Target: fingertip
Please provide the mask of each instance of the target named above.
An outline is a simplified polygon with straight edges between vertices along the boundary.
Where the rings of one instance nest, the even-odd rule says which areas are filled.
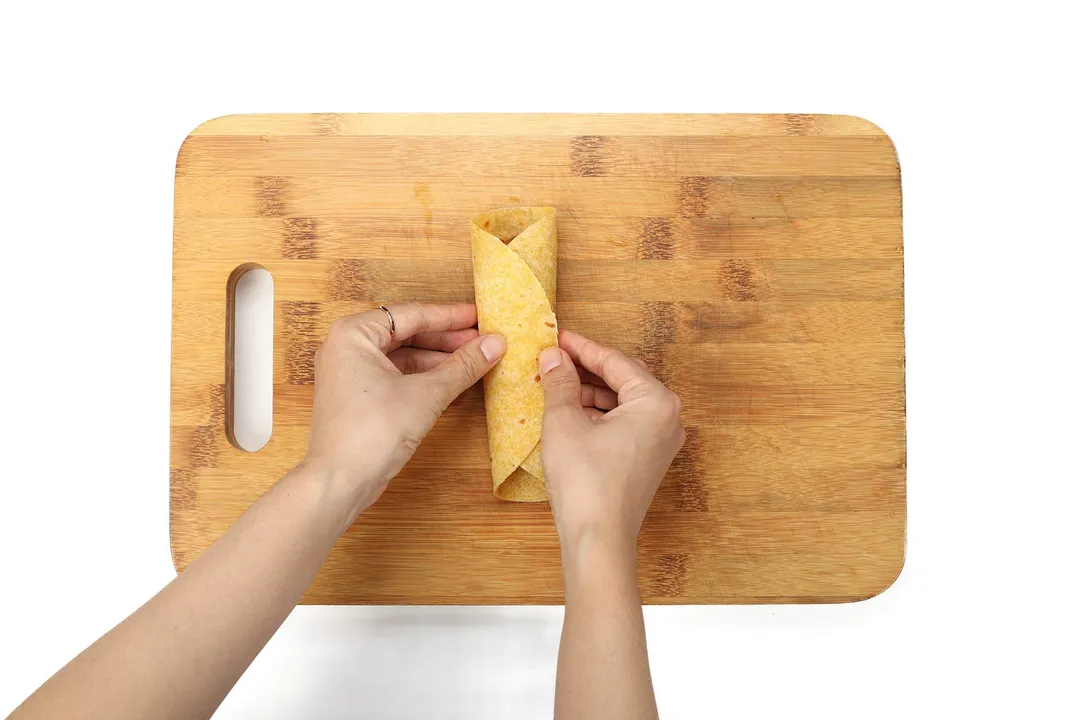
[[[545,376],[555,368],[559,366],[566,360],[564,351],[557,347],[548,347],[541,352],[538,358],[538,364],[541,375]]]
[[[480,347],[481,352],[488,362],[494,362],[501,358],[506,349],[506,339],[501,335],[496,333],[485,336],[481,342]]]

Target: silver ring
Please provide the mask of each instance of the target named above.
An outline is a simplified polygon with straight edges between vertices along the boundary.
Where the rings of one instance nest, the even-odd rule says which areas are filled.
[[[379,305],[378,307],[385,312],[389,322],[389,329],[391,337],[393,338],[395,334],[395,322],[393,317],[391,313],[388,308],[383,305]]]

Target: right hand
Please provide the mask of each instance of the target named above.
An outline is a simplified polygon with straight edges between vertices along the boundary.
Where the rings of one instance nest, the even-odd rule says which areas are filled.
[[[571,331],[560,331],[558,347],[544,349],[539,358],[545,401],[542,432],[542,456],[547,492],[564,553],[589,537],[632,550],[647,510],[662,479],[686,438],[680,418],[682,404],[678,396],[653,377],[641,362]]]

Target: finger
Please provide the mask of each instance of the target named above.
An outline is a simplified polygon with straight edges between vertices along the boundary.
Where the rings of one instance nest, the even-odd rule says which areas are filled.
[[[581,384],[581,406],[585,408],[592,407],[603,410],[611,410],[618,406],[618,398],[615,392],[606,387],[599,387],[589,384]]]
[[[544,414],[561,407],[581,408],[581,385],[574,365],[570,357],[558,347],[548,347],[541,352],[538,359],[539,368],[544,390]]]
[[[410,347],[403,347],[388,353],[387,357],[401,373],[407,375],[425,372],[434,368],[450,357],[449,353],[441,351]]]
[[[419,333],[412,337],[406,344],[413,347],[450,353],[455,351],[464,344],[479,334],[474,327],[465,329]]]
[[[477,323],[475,305],[464,303],[448,304],[402,303],[387,305],[387,311],[378,308],[344,318],[343,321],[360,332],[373,344],[385,353],[398,348],[418,333],[437,332],[469,328]],[[387,313],[393,318],[393,331],[391,334],[390,319]]]
[[[563,330],[559,334],[560,347],[579,365],[602,378],[606,385],[621,395],[622,388],[629,383],[657,384],[657,380],[641,365],[635,362],[629,357],[617,350],[603,346],[577,333]]]
[[[424,374],[430,383],[430,391],[444,410],[459,395],[475,383],[495,365],[505,352],[506,342],[502,335],[493,334],[474,338],[462,346],[437,366]]]
[[[605,417],[606,413],[605,412],[594,407],[586,407],[582,410],[590,420],[597,421]]]
[[[392,304],[387,306],[395,322],[394,340],[404,342],[420,333],[437,332],[464,329],[474,326],[477,320],[475,305],[467,303],[440,304],[411,302],[413,303]]]
[[[606,387],[606,384],[603,379],[591,372],[577,365],[577,369],[580,381],[584,384],[590,384],[599,387]]]

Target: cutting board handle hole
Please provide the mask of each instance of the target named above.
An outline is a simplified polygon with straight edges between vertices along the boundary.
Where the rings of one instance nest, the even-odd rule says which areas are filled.
[[[253,453],[265,446],[271,437],[273,418],[273,353],[274,281],[270,273],[261,266],[249,263],[237,267],[230,276],[227,284],[225,410],[226,435],[235,447]]]

